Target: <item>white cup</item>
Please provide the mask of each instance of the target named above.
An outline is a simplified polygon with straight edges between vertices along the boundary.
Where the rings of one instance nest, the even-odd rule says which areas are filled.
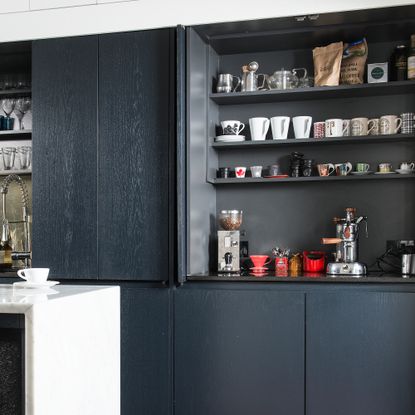
[[[255,178],[260,178],[262,175],[262,166],[251,166],[250,168],[252,177]]]
[[[281,139],[287,139],[289,127],[290,119],[290,117],[286,116],[278,116],[270,118],[271,123],[272,135],[274,140]]]
[[[411,162],[413,163],[411,163],[404,162],[400,164],[400,169],[403,170],[413,170],[415,167],[415,163]]]
[[[343,119],[329,119],[325,121],[325,136],[328,137],[342,137],[347,128],[346,125],[344,128],[343,123]]]
[[[41,284],[46,282],[48,278],[49,272],[49,268],[27,268],[29,269],[18,270],[17,273],[19,277],[25,280],[30,283]]]
[[[301,139],[302,138],[309,138],[312,124],[312,117],[310,116],[296,116],[298,117],[293,117],[293,122],[295,138]]]
[[[249,118],[249,123],[251,134],[251,140],[256,141],[258,141],[265,140],[270,125],[270,121],[268,118],[260,117]]]
[[[221,122],[221,125],[223,132],[224,135],[239,135],[241,131],[245,128],[245,124],[237,120],[226,120]]]
[[[395,115],[386,115],[381,117],[380,118],[380,134],[383,135],[392,134],[396,134],[399,130],[401,126],[403,120]]]

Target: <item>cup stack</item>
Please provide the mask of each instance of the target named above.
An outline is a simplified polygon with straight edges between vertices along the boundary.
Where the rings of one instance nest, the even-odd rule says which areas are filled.
[[[293,177],[300,177],[302,173],[304,164],[303,154],[298,152],[292,152],[290,158],[290,176]]]

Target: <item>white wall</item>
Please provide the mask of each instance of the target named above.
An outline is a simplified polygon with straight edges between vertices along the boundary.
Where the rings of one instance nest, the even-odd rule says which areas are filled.
[[[8,0],[1,2],[0,27],[0,42],[99,33],[123,31],[173,26],[180,24],[185,25],[275,17],[383,7],[414,4],[413,1],[399,0],[238,0],[123,0],[116,2],[112,0]]]

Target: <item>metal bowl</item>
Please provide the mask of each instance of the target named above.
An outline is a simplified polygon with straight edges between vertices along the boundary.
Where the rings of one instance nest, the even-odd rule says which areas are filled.
[[[243,212],[238,210],[222,210],[219,215],[219,223],[221,227],[225,230],[231,231],[235,230],[239,230],[240,227],[242,223],[242,216]]]

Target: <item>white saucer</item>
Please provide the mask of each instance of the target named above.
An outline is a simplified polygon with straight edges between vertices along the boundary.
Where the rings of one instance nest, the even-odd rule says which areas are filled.
[[[400,174],[413,174],[415,171],[411,169],[397,169],[394,171]]]
[[[221,135],[216,137],[216,142],[238,142],[245,141],[245,136],[241,135]]]
[[[351,174],[354,175],[366,175],[371,174],[374,172],[372,171],[363,171],[365,172],[352,171]]]
[[[19,288],[41,288],[52,287],[60,283],[59,281],[55,281],[49,280],[44,283],[33,283],[25,281],[22,281],[13,283],[13,286]]]
[[[378,175],[382,175],[397,174],[394,172],[376,172],[374,174]]]

